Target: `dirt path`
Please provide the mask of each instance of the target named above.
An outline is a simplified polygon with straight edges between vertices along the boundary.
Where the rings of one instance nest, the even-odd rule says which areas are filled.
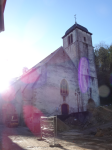
[[[35,136],[30,132],[29,132],[28,128],[24,127],[12,128],[6,128],[2,126],[0,126],[0,150],[112,150],[112,137],[96,137],[92,135],[84,135],[80,132],[78,131],[72,130],[68,132],[64,132],[58,135],[57,142],[59,145],[60,143],[60,147],[49,147],[49,143],[48,143],[45,141],[39,141],[37,137]]]

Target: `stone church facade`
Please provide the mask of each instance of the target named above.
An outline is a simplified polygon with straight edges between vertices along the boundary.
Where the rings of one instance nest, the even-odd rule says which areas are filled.
[[[18,116],[20,121],[25,115],[25,118],[30,118],[34,113],[36,114],[40,113],[46,116],[61,115],[65,115],[77,112],[82,112],[87,110],[88,98],[92,98],[98,107],[100,103],[98,91],[98,82],[97,77],[94,60],[94,52],[92,44],[92,34],[84,27],[78,24],[74,24],[71,28],[67,30],[65,34],[62,38],[63,40],[63,47],[60,47],[39,63],[29,70],[15,81],[10,87],[10,89],[1,95],[1,106],[0,111],[1,117],[0,121],[4,123],[4,113],[8,112],[9,113],[16,113]],[[9,107],[12,112],[8,111]]]

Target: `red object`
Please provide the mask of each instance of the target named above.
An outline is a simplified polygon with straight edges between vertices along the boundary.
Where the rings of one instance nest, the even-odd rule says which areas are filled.
[[[4,13],[5,6],[6,4],[6,0],[0,0],[0,4],[2,7],[2,12]]]
[[[6,0],[0,0],[0,32],[3,31],[4,31],[4,11],[6,3]]]
[[[6,0],[4,0],[3,3],[3,13],[4,13],[6,2]]]

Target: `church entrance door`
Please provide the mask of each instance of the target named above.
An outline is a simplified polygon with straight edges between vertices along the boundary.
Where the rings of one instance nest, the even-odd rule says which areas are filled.
[[[62,115],[68,115],[69,111],[69,106],[66,104],[62,104],[61,109],[62,111]]]

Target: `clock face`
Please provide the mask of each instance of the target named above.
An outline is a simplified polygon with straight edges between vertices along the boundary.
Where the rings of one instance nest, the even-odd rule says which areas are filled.
[[[78,75],[79,85],[82,93],[83,91],[83,93],[87,92],[88,87],[89,83],[89,66],[87,58],[83,57],[80,59],[78,70]]]

